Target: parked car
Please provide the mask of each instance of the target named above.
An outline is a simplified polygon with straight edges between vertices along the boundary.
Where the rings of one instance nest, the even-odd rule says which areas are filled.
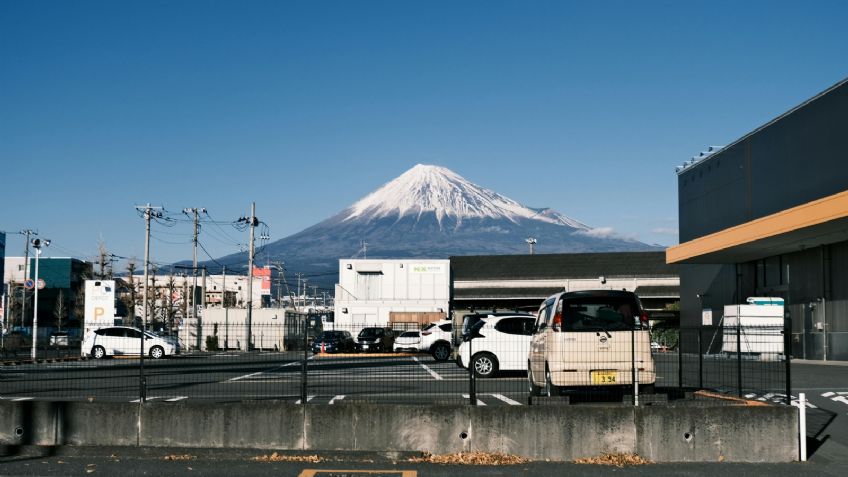
[[[461,332],[457,337],[457,344],[461,343],[465,337],[470,332],[471,328],[478,324],[482,319],[491,317],[502,316],[527,316],[535,319],[535,315],[528,313],[519,313],[515,312],[511,313],[507,312],[502,312],[500,313],[472,313],[463,315],[462,322]]]
[[[420,351],[430,352],[437,361],[445,361],[450,358],[452,351],[452,321],[448,320],[439,320],[426,326],[421,332]]]
[[[644,311],[638,298],[633,292],[606,290],[557,293],[545,300],[541,306],[534,328],[527,360],[529,390],[532,395],[554,395],[569,389],[629,387],[633,384],[634,367],[631,357],[635,358],[636,373],[642,393],[652,393],[656,377],[648,325],[648,315]]]
[[[409,352],[415,352],[420,351],[421,337],[421,331],[405,331],[396,338],[393,345],[393,351],[398,352],[406,351]]]
[[[351,352],[355,350],[355,343],[353,337],[349,331],[323,331],[314,339],[311,345],[311,349],[313,353],[326,353]]]
[[[81,347],[83,353],[96,359],[101,359],[108,356],[139,355],[141,351],[141,339],[144,335],[144,354],[156,359],[175,354],[175,347],[170,343],[148,332],[143,332],[137,328],[117,326],[101,328],[89,333],[84,340]]]
[[[356,340],[356,349],[362,351],[387,351],[392,349],[392,345],[394,341],[394,333],[391,329],[387,329],[379,327],[366,327],[359,331]]]
[[[69,346],[69,333],[66,331],[57,331],[50,334],[48,342],[50,346],[63,347]]]
[[[534,317],[527,315],[500,315],[480,318],[468,332],[458,349],[457,362],[459,366],[465,368],[470,362],[476,376],[483,377],[490,377],[501,371],[511,371],[526,370],[526,362],[531,338],[535,321]]]

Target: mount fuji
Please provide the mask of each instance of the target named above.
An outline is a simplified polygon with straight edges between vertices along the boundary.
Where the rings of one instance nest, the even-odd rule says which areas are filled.
[[[529,254],[527,239],[531,237],[537,240],[536,253],[643,251],[659,249],[635,240],[612,235],[605,229],[595,229],[549,208],[531,208],[469,181],[445,167],[419,164],[335,215],[298,233],[268,244],[257,255],[258,262],[283,260],[288,271],[301,271],[314,274],[337,271],[339,258],[446,258],[453,255]],[[223,263],[244,262],[245,253],[220,258]]]

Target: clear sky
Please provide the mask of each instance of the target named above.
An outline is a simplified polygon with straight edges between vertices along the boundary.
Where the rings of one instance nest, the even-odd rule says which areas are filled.
[[[848,75],[848,1],[569,2],[565,1],[42,1],[5,0],[0,9],[0,230],[36,229],[53,243],[46,255],[92,259],[102,237],[111,253],[143,257],[144,225],[133,206],[149,202],[177,213],[185,207],[205,207],[216,221],[230,222],[247,213],[255,200],[259,218],[270,226],[271,240],[283,238],[332,215],[418,163],[443,165],[474,182],[532,207],[550,207],[594,227],[610,227],[622,235],[664,245],[677,244],[677,191],[674,167],[709,145],[727,144]],[[191,258],[189,223],[168,228],[153,224],[152,260],[162,262]],[[237,251],[248,235],[224,224],[227,233],[207,225],[200,240],[214,257]],[[22,255],[23,239],[10,235],[6,255]]]

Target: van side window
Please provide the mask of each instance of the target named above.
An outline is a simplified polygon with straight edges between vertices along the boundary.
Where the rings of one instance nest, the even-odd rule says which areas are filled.
[[[544,329],[550,324],[551,312],[553,305],[554,301],[552,300],[545,301],[540,309],[536,324],[536,330],[539,331]]]

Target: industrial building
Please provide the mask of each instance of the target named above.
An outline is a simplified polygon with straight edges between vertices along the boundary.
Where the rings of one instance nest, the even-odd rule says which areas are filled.
[[[401,323],[418,325],[447,316],[450,298],[450,264],[448,260],[432,260],[414,259],[400,260],[364,259],[360,260],[342,259],[339,263],[339,281],[335,290],[335,326],[348,327],[353,330],[366,326],[383,326],[393,323],[396,328]]]
[[[450,258],[452,274],[452,309],[455,316],[470,312],[501,311],[536,311],[544,299],[557,292],[602,289],[634,291],[640,298],[644,307],[658,317],[658,312],[674,308],[679,298],[679,278],[676,266],[666,264],[664,252],[611,252],[607,253],[583,253],[481,256],[455,256]]]
[[[698,326],[711,315],[713,325],[722,325],[724,305],[744,303],[749,296],[783,298],[791,323],[793,356],[811,359],[848,359],[848,80],[844,80],[728,145],[678,167],[680,245],[667,249],[667,263],[679,265],[681,284],[681,321],[684,326]]]

